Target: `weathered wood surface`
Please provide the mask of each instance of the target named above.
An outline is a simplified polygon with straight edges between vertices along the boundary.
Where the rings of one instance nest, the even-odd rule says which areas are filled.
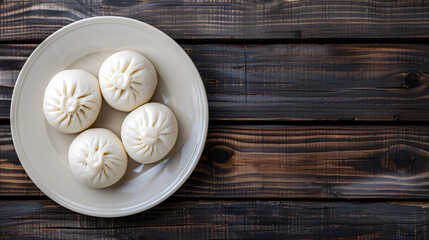
[[[196,2],[180,1],[126,0],[62,1],[46,0],[36,1],[0,0],[0,120],[0,187],[0,238],[35,238],[74,239],[112,238],[127,239],[208,239],[242,238],[247,239],[315,239],[326,238],[349,239],[429,239],[429,203],[420,201],[429,199],[429,126],[414,121],[429,121],[429,42],[429,1],[412,0],[396,1],[375,0],[223,1],[204,0]],[[200,71],[207,91],[212,123],[203,155],[193,174],[172,198],[152,209],[136,215],[115,219],[94,218],[72,212],[45,198],[25,173],[15,153],[8,124],[11,97],[16,78],[26,59],[42,40],[61,27],[80,19],[101,15],[114,15],[130,17],[152,24],[180,42]],[[325,125],[309,122],[317,120],[332,120],[334,125]],[[407,121],[406,125],[391,125],[390,121]],[[238,125],[237,119],[258,125]],[[357,125],[342,124],[353,120]],[[380,44],[347,44],[356,42]],[[344,199],[357,199],[353,203]],[[385,44],[398,42],[410,44]],[[387,199],[398,202],[383,202]]]
[[[85,216],[70,211],[48,200],[34,201],[6,201],[0,202],[0,236],[9,239],[23,238],[86,239],[106,238],[111,239],[260,239],[366,239],[426,239],[429,235],[429,210],[426,203],[405,202],[397,204],[388,203],[352,202],[305,202],[283,201],[176,201],[171,199],[143,213],[127,217],[113,219],[109,218],[103,219]]]
[[[285,1],[278,0],[268,1],[215,1],[205,0],[196,2],[180,1],[134,1],[130,0],[120,1],[107,0],[81,1],[59,1],[53,0],[33,1],[5,0],[0,2],[0,40],[42,40],[58,29],[77,20],[93,16],[108,15],[126,16],[146,22],[162,30],[175,39],[286,39],[373,38],[429,38],[429,2],[424,0],[387,1],[381,0],[335,0],[331,1],[315,0]]]
[[[200,72],[208,95],[211,120],[338,120],[369,121],[429,121],[429,45],[396,45],[376,44],[354,45],[322,45],[281,44],[277,45],[182,45],[192,58]],[[0,117],[8,118],[11,97],[15,80],[26,59],[37,45],[32,44],[28,45],[5,44],[0,46]]]
[[[178,197],[207,198],[318,198],[343,199],[366,198],[415,199],[429,199],[429,160],[429,126],[224,126],[210,126],[205,151],[193,174],[174,196]],[[21,167],[13,148],[8,127],[0,125],[0,196],[40,196],[40,191],[32,183]]]

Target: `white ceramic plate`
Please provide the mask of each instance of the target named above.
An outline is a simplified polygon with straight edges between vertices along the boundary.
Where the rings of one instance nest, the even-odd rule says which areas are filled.
[[[74,211],[88,215],[104,217],[116,217],[128,215],[143,211],[160,203],[176,191],[187,179],[197,164],[204,146],[208,125],[208,107],[205,89],[196,67],[182,48],[164,33],[149,25],[139,21],[120,17],[94,17],[73,23],[59,30],[46,39],[30,56],[21,71],[17,80],[12,99],[11,112],[11,125],[13,140],[18,156],[25,170],[35,184],[48,196],[61,205]],[[100,65],[110,54],[125,49],[138,51],[152,61],[156,68],[159,81],[155,94],[151,101],[163,103],[170,107],[176,115],[179,125],[179,135],[175,146],[167,157],[155,164],[139,164],[130,159],[125,176],[116,185],[103,189],[90,189],[78,183],[69,169],[67,155],[70,144],[77,134],[63,134],[56,131],[46,122],[43,112],[43,95],[48,82],[58,72],[65,69],[78,68],[86,70],[97,76]],[[119,136],[122,122],[127,114],[115,110],[104,102],[98,119],[92,127],[103,127],[111,130]]]

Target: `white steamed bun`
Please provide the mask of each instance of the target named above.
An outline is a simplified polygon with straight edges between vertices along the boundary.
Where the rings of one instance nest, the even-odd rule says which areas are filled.
[[[130,157],[136,161],[142,163],[152,163],[161,160],[173,147],[177,138],[178,132],[178,124],[175,116],[171,110],[165,105],[158,103],[148,103],[133,111],[126,117],[122,125],[121,132],[121,137],[125,148]]]
[[[147,58],[136,52],[127,50],[116,53],[107,58],[102,65],[99,72],[99,78],[101,90],[104,98],[109,105],[118,110],[128,112],[149,101],[155,90],[157,83],[157,76],[155,68],[151,62]]]
[[[121,141],[116,135],[107,129],[99,128],[95,128],[93,129],[89,129],[83,132],[74,139],[69,149],[69,163],[72,173],[80,183],[92,188],[100,188],[107,187],[117,182],[124,174],[126,170],[128,158]]]
[[[91,74],[83,70],[73,69],[61,71],[52,78],[45,91],[43,107],[46,119],[51,126],[57,130],[64,133],[74,133],[79,132],[87,128],[94,123],[100,111],[102,100],[98,80]]]

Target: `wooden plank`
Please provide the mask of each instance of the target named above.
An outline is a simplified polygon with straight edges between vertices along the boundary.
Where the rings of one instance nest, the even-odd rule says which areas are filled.
[[[331,1],[315,0],[285,1],[278,0],[270,1],[215,1],[205,0],[196,2],[180,1],[131,1],[94,0],[89,2],[46,0],[35,2],[31,1],[7,0],[0,2],[0,40],[42,40],[58,29],[74,21],[93,16],[110,15],[131,17],[148,23],[162,30],[175,39],[303,39],[316,38],[320,39],[339,38],[419,38],[429,37],[429,2],[413,0],[403,1],[363,0],[359,1],[349,0],[335,0]]]
[[[8,196],[12,195],[21,196],[39,196],[43,194],[34,184],[23,169],[22,165],[21,165],[17,156],[13,145],[12,138],[9,126],[4,125],[0,125],[0,193],[1,196]]]
[[[429,199],[429,126],[375,126],[214,126],[210,127],[205,150],[193,174],[175,195],[176,197],[239,198],[330,198],[334,199],[373,198],[408,199]],[[8,128],[1,125],[0,166],[0,196],[37,196],[41,194],[28,178],[22,168],[13,149]]]
[[[104,238],[113,239],[265,239],[375,239],[424,239],[429,236],[429,209],[425,207],[428,203],[404,202],[399,204],[362,202],[311,202],[277,201],[175,201],[171,199],[143,213],[121,218],[96,218],[74,213],[48,200],[36,201],[6,201],[0,202],[0,236],[9,239],[25,238],[84,239]]]
[[[376,44],[362,45],[281,45],[182,45],[192,58],[200,72],[208,95],[211,120],[342,120],[365,121],[429,121],[429,45],[380,45]],[[0,45],[0,108],[0,117],[9,118],[9,108],[14,82],[27,57],[37,45],[7,45]]]
[[[9,119],[10,115],[10,107],[13,90],[16,80],[22,67],[29,56],[38,45],[27,45],[23,44],[19,45],[12,45],[6,44],[4,45],[0,45],[0,119]]]
[[[251,45],[239,48],[225,46],[223,50],[213,46],[193,50],[186,48],[200,71],[205,83],[210,104],[210,114],[212,119],[221,120],[241,119],[246,120],[352,120],[413,121],[429,119],[429,45],[261,45]],[[204,57],[216,55],[222,58]]]
[[[429,128],[425,126],[212,126],[210,130],[205,152],[193,175],[181,189],[178,195],[184,196],[278,198],[404,198],[427,198],[429,194],[429,181],[427,173],[429,169],[428,155],[429,145]]]

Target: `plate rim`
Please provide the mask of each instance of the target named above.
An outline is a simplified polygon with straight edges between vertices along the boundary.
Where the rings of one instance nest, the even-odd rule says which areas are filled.
[[[13,92],[11,101],[10,118],[10,125],[13,144],[19,160],[25,171],[34,184],[45,194],[51,199],[63,207],[82,214],[98,217],[119,217],[126,216],[141,212],[151,208],[161,203],[178,190],[186,181],[195,168],[203,152],[207,136],[208,129],[209,113],[207,96],[203,82],[197,68],[189,56],[177,42],[160,30],[144,22],[131,18],[115,16],[99,16],[79,20],[65,26],[56,31],[46,38],[31,54],[21,69],[16,81]],[[20,142],[17,126],[18,122],[17,117],[17,104],[24,79],[27,75],[28,69],[41,52],[52,42],[62,35],[79,27],[88,24],[111,23],[111,22],[128,24],[140,28],[145,28],[172,46],[188,66],[194,76],[194,81],[197,85],[199,97],[202,101],[197,101],[201,107],[200,117],[202,121],[199,131],[198,141],[189,161],[186,166],[175,180],[170,183],[168,187],[161,192],[145,202],[126,208],[112,209],[108,209],[108,213],[105,208],[86,207],[70,201],[60,195],[56,195],[54,190],[50,188],[45,182],[41,180],[31,167],[27,157],[24,152]]]

